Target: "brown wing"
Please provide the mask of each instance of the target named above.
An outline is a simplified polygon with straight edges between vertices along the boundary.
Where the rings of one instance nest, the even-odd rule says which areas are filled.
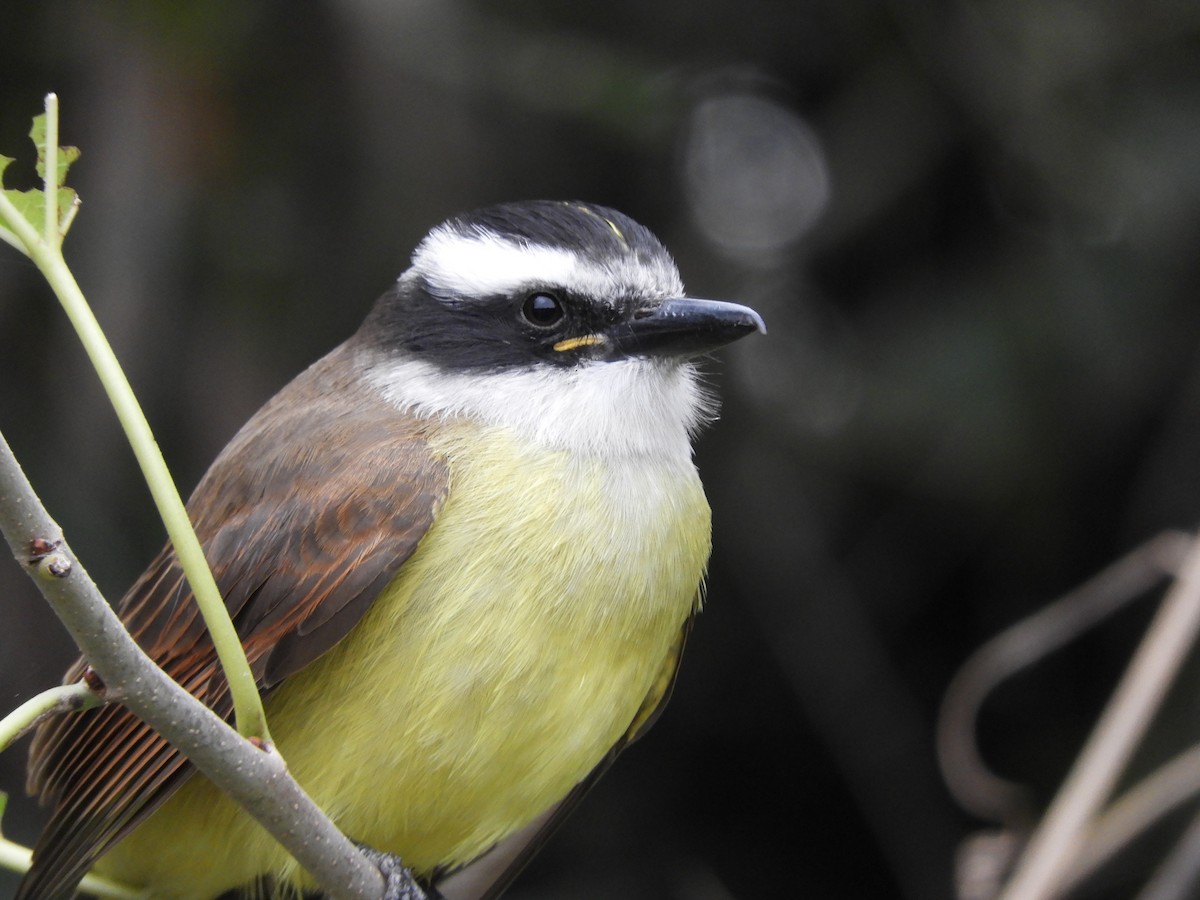
[[[435,879],[437,888],[447,900],[497,900],[617,758],[624,749],[644,735],[661,714],[672,693],[686,641],[691,629],[694,616],[689,616],[669,651],[658,676],[624,735],[595,768],[558,803],[553,806],[524,828],[504,839],[483,855],[461,869]]]
[[[340,348],[293,381],[243,428],[213,465],[187,506],[260,687],[266,690],[321,655],[347,634],[411,553],[432,522],[447,486],[446,467],[429,453],[420,421],[400,414],[360,384],[337,376]],[[54,808],[17,896],[22,900],[68,897],[81,876],[101,854],[166,800],[193,771],[185,758],[125,708],[117,704],[53,719],[38,728],[31,751],[28,788]],[[144,649],[176,680],[226,719],[232,714],[227,684],[179,566],[168,545],[133,586],[118,607],[124,622]],[[79,678],[84,664],[81,659],[67,675],[67,681]]]

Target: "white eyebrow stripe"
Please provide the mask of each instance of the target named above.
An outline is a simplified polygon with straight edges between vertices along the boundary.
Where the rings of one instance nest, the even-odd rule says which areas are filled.
[[[683,286],[674,264],[667,258],[647,262],[631,256],[610,258],[601,265],[583,259],[572,250],[536,244],[514,242],[488,232],[467,234],[445,227],[438,227],[424,239],[413,254],[413,267],[443,299],[463,299],[512,294],[535,287],[559,287],[602,301],[615,302],[624,295],[635,294],[650,300],[684,295]]]
[[[468,236],[439,226],[424,239],[413,254],[412,264],[443,297],[479,297],[509,294],[536,284],[567,284],[580,265],[576,255],[569,250],[530,244],[522,245],[486,233],[475,236]]]

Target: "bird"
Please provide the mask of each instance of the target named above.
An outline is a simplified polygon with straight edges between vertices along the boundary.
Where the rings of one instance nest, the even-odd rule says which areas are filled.
[[[749,306],[688,297],[672,257],[651,231],[617,210],[577,201],[528,201],[495,205],[450,217],[418,242],[409,265],[350,337],[287,384],[238,431],[200,481],[186,505],[262,695],[274,743],[299,783],[351,839],[398,858],[434,891],[474,871],[487,873],[470,897],[495,898],[615,756],[650,727],[671,692],[688,632],[701,605],[711,542],[711,514],[693,457],[693,438],[717,413],[699,363],[716,348],[766,328]],[[66,899],[89,868],[157,897],[202,900],[239,888],[269,895],[312,886],[299,866],[266,832],[153,730],[118,703],[52,718],[38,726],[31,747],[26,786],[51,811],[17,900]],[[133,637],[169,675],[223,717],[233,715],[228,684],[169,543],[120,600],[118,611]],[[66,674],[69,683],[87,671],[82,658]]]

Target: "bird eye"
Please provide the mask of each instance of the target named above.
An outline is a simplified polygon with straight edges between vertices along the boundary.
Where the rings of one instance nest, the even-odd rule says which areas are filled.
[[[521,309],[522,316],[530,324],[539,328],[550,328],[556,325],[563,319],[565,312],[562,302],[555,295],[545,292],[536,292],[529,295],[524,302]]]

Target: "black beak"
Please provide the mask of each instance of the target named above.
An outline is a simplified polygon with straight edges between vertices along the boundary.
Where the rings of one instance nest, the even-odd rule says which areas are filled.
[[[677,298],[664,301],[656,307],[635,314],[632,320],[615,326],[608,333],[610,351],[613,357],[648,356],[696,356],[737,340],[753,332],[766,333],[766,327],[758,313],[748,307],[732,303],[688,298]]]

